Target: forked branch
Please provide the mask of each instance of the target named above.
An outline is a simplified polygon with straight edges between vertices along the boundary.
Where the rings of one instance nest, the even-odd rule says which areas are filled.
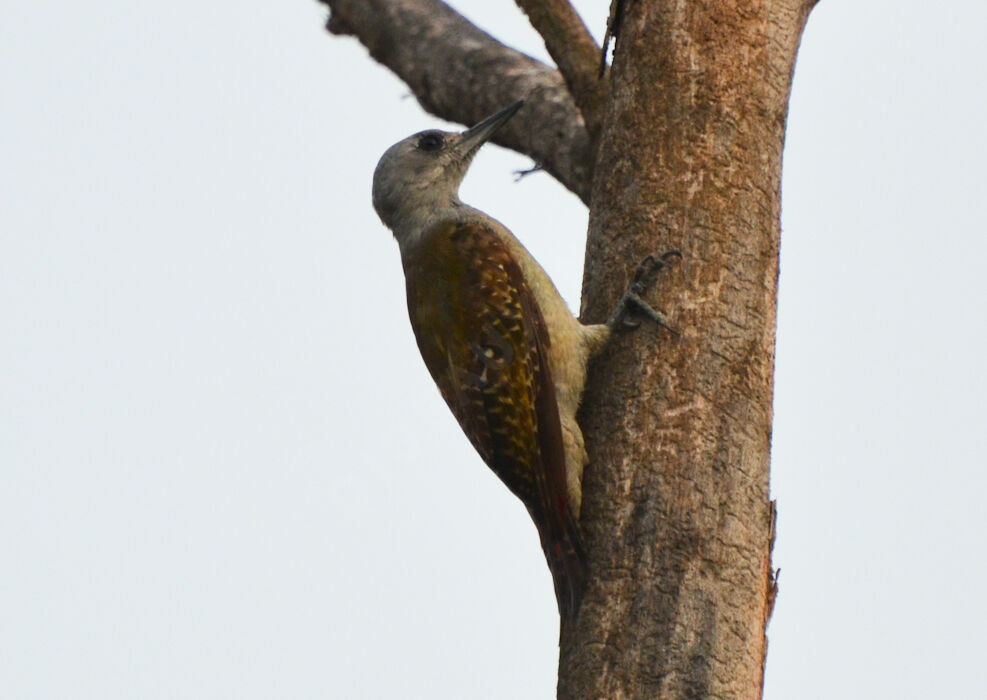
[[[568,0],[516,0],[518,6],[526,13],[532,25],[544,39],[547,50],[557,65],[583,117],[592,143],[597,143],[602,125],[604,105],[608,80],[600,76],[597,68],[601,51],[583,21]]]
[[[483,32],[440,0],[321,0],[331,11],[327,27],[331,33],[354,35],[367,47],[372,57],[398,75],[406,83],[426,110],[446,120],[470,124],[518,99],[526,100],[526,107],[496,136],[495,142],[529,156],[583,201],[588,203],[594,152],[584,121],[559,71],[510,48]]]

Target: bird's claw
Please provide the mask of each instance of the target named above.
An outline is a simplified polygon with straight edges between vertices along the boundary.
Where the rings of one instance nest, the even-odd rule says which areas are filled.
[[[652,282],[656,274],[662,270],[665,266],[670,264],[673,259],[681,259],[682,255],[680,251],[676,249],[669,249],[657,257],[652,254],[647,255],[642,261],[635,273],[631,287],[633,291],[639,294],[643,292]]]
[[[678,332],[667,323],[664,318],[647,303],[641,296],[654,280],[657,274],[674,260],[683,258],[681,252],[675,249],[670,249],[657,256],[650,254],[643,259],[636,270],[631,283],[618,304],[607,325],[614,329],[618,326],[627,329],[634,329],[640,326],[640,320],[626,317],[629,310],[645,317],[677,336]]]

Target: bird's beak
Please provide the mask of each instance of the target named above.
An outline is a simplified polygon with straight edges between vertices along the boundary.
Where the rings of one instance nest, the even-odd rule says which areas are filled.
[[[499,130],[523,105],[524,101],[520,100],[488,117],[462,133],[456,149],[465,157],[471,157],[476,151],[481,146]]]

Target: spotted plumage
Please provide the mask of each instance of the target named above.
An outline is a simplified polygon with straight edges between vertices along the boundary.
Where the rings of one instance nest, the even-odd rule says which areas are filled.
[[[585,580],[578,528],[569,502],[565,469],[565,448],[548,353],[551,341],[543,316],[511,251],[490,227],[475,222],[459,223],[440,223],[425,232],[416,248],[403,258],[407,287],[409,314],[422,356],[445,401],[482,458],[513,493],[524,503],[539,531],[543,548],[555,576],[561,610],[574,615]]]
[[[520,101],[460,133],[425,130],[401,140],[386,151],[374,172],[373,201],[375,210],[398,242],[407,282],[409,316],[423,358],[444,399],[481,457],[526,507],[537,528],[553,578],[563,624],[577,615],[587,575],[578,529],[582,476],[587,459],[583,437],[576,419],[590,357],[604,348],[614,327],[628,325],[623,315],[630,305],[664,323],[638,296],[646,284],[638,277],[607,324],[583,325],[574,317],[543,268],[501,223],[459,200],[458,187],[476,151],[523,106]]]

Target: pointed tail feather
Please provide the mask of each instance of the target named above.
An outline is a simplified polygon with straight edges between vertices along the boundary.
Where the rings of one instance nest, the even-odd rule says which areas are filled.
[[[563,625],[575,619],[578,613],[586,587],[587,579],[586,559],[576,521],[570,510],[567,515],[564,527],[551,528],[554,532],[540,532],[543,551],[553,578],[560,617]]]

